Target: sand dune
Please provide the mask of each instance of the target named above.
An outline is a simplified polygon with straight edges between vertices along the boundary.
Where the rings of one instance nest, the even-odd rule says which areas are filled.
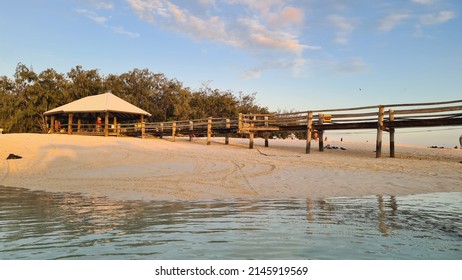
[[[97,196],[106,196],[116,199],[143,199],[147,200],[252,198],[318,198],[336,196],[356,196],[385,194],[394,195],[420,193],[462,191],[462,149],[432,149],[424,147],[396,146],[396,158],[386,157],[387,147],[384,147],[384,157],[376,160],[373,143],[325,142],[332,146],[343,147],[347,150],[327,150],[320,152],[316,150],[317,143],[313,142],[312,154],[305,154],[305,140],[270,140],[270,148],[263,147],[263,139],[256,139],[254,150],[248,150],[246,139],[231,139],[231,145],[225,146],[223,138],[214,138],[211,146],[206,146],[204,139],[196,139],[192,142],[180,138],[173,142],[167,139],[150,139],[57,135],[27,134],[0,134],[0,185],[58,192],[72,191]],[[20,155],[23,159],[5,160],[9,153]]]

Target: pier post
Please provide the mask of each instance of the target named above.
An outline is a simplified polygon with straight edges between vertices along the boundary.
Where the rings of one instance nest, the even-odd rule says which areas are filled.
[[[229,135],[230,123],[230,119],[226,119],[226,126],[227,132],[225,136],[225,145],[228,145],[229,143]]]
[[[207,145],[210,145],[211,143],[212,127],[212,119],[210,116],[207,121]]]
[[[254,129],[253,131],[254,125],[254,121],[253,123],[254,117],[252,116],[250,116],[250,121],[249,138],[249,149],[253,149],[254,147]]]
[[[376,149],[376,158],[380,158],[381,157],[382,147],[383,129],[385,127],[383,126],[384,116],[384,106],[382,105],[379,106],[378,119],[377,130]]]
[[[242,113],[239,113],[238,120],[238,132],[241,133],[242,129]]]
[[[176,128],[176,122],[173,122],[172,125],[172,141],[175,142]]]
[[[189,121],[189,140],[191,143],[192,139],[193,128],[194,129],[193,121]]]
[[[318,132],[319,138],[319,151],[324,151],[324,138],[323,134],[324,132],[323,130],[319,130]],[[319,118],[319,123],[321,126],[324,122],[324,116],[323,114],[319,114],[318,116]]]
[[[390,157],[394,158],[395,156],[395,128],[390,127],[389,129],[390,147]],[[392,122],[393,122],[395,118],[394,113],[394,109],[390,109],[389,112],[389,121]]]
[[[313,114],[312,112],[308,112],[307,121],[307,131],[306,148],[306,154],[310,154],[311,142],[312,135],[313,129],[312,124]]]
[[[270,132],[266,131],[264,136],[265,138],[265,147],[269,147],[269,133]],[[265,126],[268,127],[268,116],[263,117],[265,118]]]

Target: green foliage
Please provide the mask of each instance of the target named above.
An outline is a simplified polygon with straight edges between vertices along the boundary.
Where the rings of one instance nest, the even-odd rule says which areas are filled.
[[[241,92],[236,96],[233,92],[213,89],[206,85],[199,89],[194,91],[186,87],[176,79],[168,79],[163,73],[154,73],[146,69],[135,69],[119,75],[111,74],[105,77],[100,75],[97,69],[85,70],[80,66],[73,67],[67,74],[60,74],[51,68],[36,74],[32,68],[19,63],[16,69],[13,79],[0,75],[0,127],[6,132],[46,132],[46,120],[42,113],[46,111],[84,97],[103,93],[108,91],[145,110],[153,115],[146,120],[151,122],[194,119],[210,117],[235,117],[240,113],[267,113],[268,109],[256,105],[256,93],[245,94]]]

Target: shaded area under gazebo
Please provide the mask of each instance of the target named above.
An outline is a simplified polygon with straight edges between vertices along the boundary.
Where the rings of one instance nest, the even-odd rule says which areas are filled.
[[[151,114],[131,104],[109,92],[106,93],[87,97],[72,102],[48,111],[43,114],[50,118],[50,126],[49,133],[60,132],[67,132],[69,135],[75,133],[79,134],[100,135],[108,136],[111,135],[119,135],[121,131],[119,122],[136,121],[143,125],[145,116],[151,116]],[[61,126],[61,121],[68,123]]]

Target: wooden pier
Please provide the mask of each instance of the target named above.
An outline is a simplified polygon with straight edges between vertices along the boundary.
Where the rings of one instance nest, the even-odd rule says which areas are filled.
[[[189,142],[196,136],[207,137],[207,145],[210,145],[212,135],[225,135],[225,144],[229,144],[229,135],[247,135],[249,139],[249,148],[253,149],[255,132],[265,136],[265,146],[269,145],[269,133],[277,131],[306,131],[306,154],[310,153],[313,134],[317,134],[319,139],[318,143],[320,152],[324,150],[323,133],[327,130],[356,130],[373,129],[377,131],[376,144],[376,158],[382,157],[382,141],[384,132],[389,133],[390,145],[390,157],[395,157],[395,133],[397,129],[406,128],[448,126],[462,126],[462,100],[427,103],[395,104],[348,108],[312,110],[282,114],[241,114],[234,118],[214,118],[150,123],[142,121],[138,123],[124,124],[115,124],[104,130],[109,131],[111,135],[135,135],[144,137],[148,135],[160,137],[170,136],[174,142],[176,136],[189,136]],[[74,127],[80,130],[82,127]]]

